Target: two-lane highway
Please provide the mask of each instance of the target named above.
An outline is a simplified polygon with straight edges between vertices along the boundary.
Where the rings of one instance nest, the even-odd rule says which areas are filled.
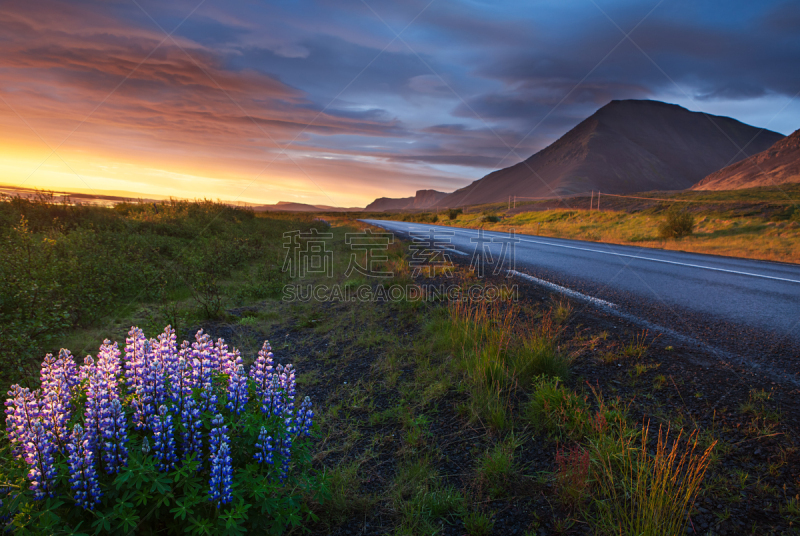
[[[621,310],[695,338],[704,339],[700,334],[722,325],[726,326],[724,337],[736,339],[738,333],[758,333],[761,341],[743,341],[739,349],[735,340],[724,346],[735,351],[747,346],[767,353],[780,341],[800,344],[800,266],[788,264],[718,256],[517,234],[514,256],[516,270],[618,305]],[[449,242],[455,251],[472,256],[480,245],[485,245],[495,257],[501,252],[502,242],[477,242],[479,230],[384,220],[363,220],[368,223],[400,235],[435,232],[437,242]],[[499,240],[509,237],[507,233],[484,231],[484,238]]]

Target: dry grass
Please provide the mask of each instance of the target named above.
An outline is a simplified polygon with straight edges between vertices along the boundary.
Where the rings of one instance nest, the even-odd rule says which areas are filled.
[[[768,221],[760,217],[737,217],[725,215],[701,215],[697,218],[694,233],[680,240],[664,240],[659,237],[659,226],[664,220],[665,215],[650,213],[630,213],[622,211],[599,211],[557,209],[520,213],[495,223],[480,222],[480,214],[462,214],[456,220],[439,223],[471,228],[483,227],[488,230],[505,231],[513,228],[518,233],[559,238],[575,239],[662,249],[785,262],[800,263],[800,224],[796,221]]]
[[[596,525],[602,533],[643,536],[670,535],[680,535],[685,533],[689,514],[694,503],[710,461],[711,454],[716,441],[702,452],[698,451],[698,437],[693,433],[687,441],[682,442],[682,431],[670,444],[668,428],[665,433],[660,426],[655,452],[649,452],[648,445],[649,426],[645,425],[640,436],[640,445],[636,445],[633,437],[622,436],[608,445],[599,440],[591,443],[594,453],[595,477],[600,497],[595,501],[596,511]]]

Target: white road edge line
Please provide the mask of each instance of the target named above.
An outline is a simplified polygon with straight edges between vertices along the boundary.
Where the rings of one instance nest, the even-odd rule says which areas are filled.
[[[800,280],[795,280],[791,279],[739,271],[680,262],[620,253],[566,245],[526,239],[520,239],[520,241],[556,247],[579,250],[603,254],[649,261],[696,268],[735,274],[800,284]],[[463,232],[477,234],[477,231],[462,228],[458,230]],[[507,234],[496,231],[484,231],[488,233]]]
[[[513,270],[508,270],[506,273],[526,279],[555,291],[583,301],[586,301],[593,304],[610,308],[616,308],[617,305],[598,298],[586,295],[581,293],[535,277],[524,273]]]

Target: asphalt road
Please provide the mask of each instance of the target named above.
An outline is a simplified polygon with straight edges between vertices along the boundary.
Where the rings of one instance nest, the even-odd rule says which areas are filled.
[[[632,315],[702,341],[721,345],[740,354],[777,352],[800,361],[800,354],[795,353],[800,341],[800,265],[789,264],[626,246],[518,234],[514,255],[515,270],[613,304],[620,313]],[[474,242],[480,236],[477,230],[385,220],[364,220],[365,222],[406,237],[412,233],[429,233],[434,230],[435,241],[450,245],[454,255],[463,254],[472,257],[482,244]],[[495,258],[502,252],[502,243],[482,243]],[[483,233],[486,240],[508,238],[507,233],[487,232]]]

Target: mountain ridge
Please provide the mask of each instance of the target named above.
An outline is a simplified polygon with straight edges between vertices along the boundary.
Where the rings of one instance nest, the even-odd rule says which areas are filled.
[[[738,162],[725,167],[711,174],[692,186],[691,190],[723,190],[740,189],[789,183],[800,182],[800,128],[789,136],[777,142],[769,148]]]
[[[751,126],[731,118],[690,111],[678,105],[649,100],[612,100],[554,142],[522,162],[493,172],[440,200],[440,206],[454,207],[507,200],[510,196],[525,197],[553,197],[597,190],[621,194],[652,190],[668,190],[687,189],[709,174],[736,160],[740,160],[764,150],[783,138],[782,134]],[[748,147],[742,154],[739,147]]]

